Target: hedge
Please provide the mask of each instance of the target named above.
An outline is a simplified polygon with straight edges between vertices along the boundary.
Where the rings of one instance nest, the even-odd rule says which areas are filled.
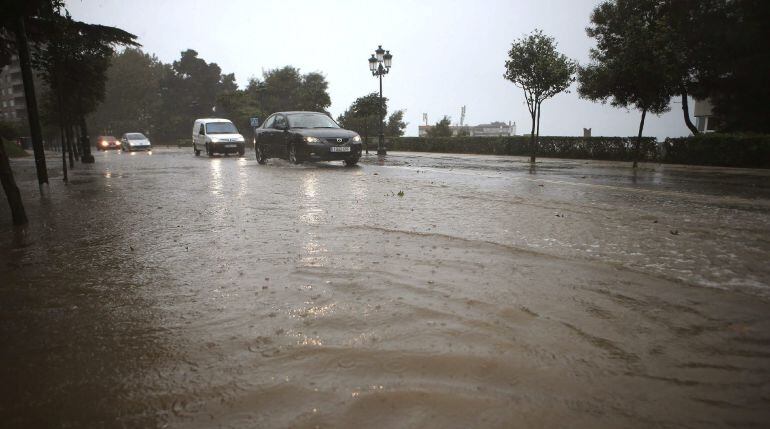
[[[724,134],[711,133],[683,138],[667,138],[660,148],[662,162],[673,163],[736,167],[770,168],[770,135],[750,134]]]
[[[445,138],[411,137],[392,138],[387,144],[388,150],[401,151],[415,151],[449,153],[482,154],[530,156],[530,136],[508,136],[506,137],[449,137]],[[633,160],[635,137],[563,137],[541,136],[539,142],[537,156],[544,157],[630,161]],[[640,160],[654,161],[658,159],[659,154],[655,138],[644,137],[640,150]]]

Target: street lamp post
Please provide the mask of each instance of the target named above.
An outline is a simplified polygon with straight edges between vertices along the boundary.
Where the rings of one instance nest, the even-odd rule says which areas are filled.
[[[380,101],[380,105],[383,115],[380,121],[379,137],[377,155],[386,155],[386,150],[384,142],[384,131],[383,126],[385,111],[382,93],[382,77],[390,71],[392,60],[392,56],[389,51],[385,51],[380,44],[373,55],[369,59],[369,68],[373,76],[379,77],[380,93],[379,91]]]

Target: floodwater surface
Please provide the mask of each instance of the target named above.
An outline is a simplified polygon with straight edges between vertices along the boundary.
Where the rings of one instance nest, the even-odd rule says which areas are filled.
[[[79,165],[65,186],[53,168],[49,196],[39,197],[31,159],[13,163],[31,221],[25,230],[11,229],[7,204],[0,204],[0,416],[4,427],[641,427],[767,427],[770,415],[770,171],[647,165],[634,172],[625,163],[543,160],[533,169],[522,158],[394,153],[383,159],[372,156],[353,169],[336,162],[295,166],[276,159],[261,167],[252,157],[196,157],[188,150],[157,150],[152,153],[98,153],[94,165]]]

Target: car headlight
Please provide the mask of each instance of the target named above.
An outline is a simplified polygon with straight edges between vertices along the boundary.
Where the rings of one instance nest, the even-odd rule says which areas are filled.
[[[304,140],[309,143],[320,143],[323,141],[319,138],[310,136],[306,136],[305,138],[304,136]]]
[[[106,141],[101,141],[101,145],[103,146],[107,146],[108,144],[108,142]]]
[[[355,135],[357,136],[353,137],[352,142],[356,142],[357,143],[362,141],[361,137],[359,135]]]

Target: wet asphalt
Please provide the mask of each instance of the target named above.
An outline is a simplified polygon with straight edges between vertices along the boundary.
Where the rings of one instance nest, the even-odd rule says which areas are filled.
[[[31,222],[26,229],[11,228],[8,206],[0,206],[0,358],[0,419],[10,427],[474,427],[548,426],[601,427],[744,427],[770,424],[770,263],[770,171],[646,164],[634,172],[627,163],[542,159],[532,168],[525,158],[407,153],[363,157],[360,165],[349,169],[340,162],[293,165],[279,159],[259,166],[250,150],[245,157],[197,157],[184,149],[159,149],[149,153],[97,152],[94,165],[78,165],[65,186],[55,160],[49,159],[51,185],[47,196],[39,196],[30,158],[13,162]]]

